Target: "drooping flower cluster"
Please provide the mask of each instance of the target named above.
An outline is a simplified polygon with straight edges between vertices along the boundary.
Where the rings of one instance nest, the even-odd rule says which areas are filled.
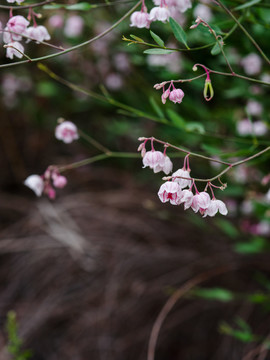
[[[179,11],[182,13],[184,12],[192,6],[190,0],[152,0],[156,6],[151,9],[149,14],[143,1],[141,11],[137,11],[132,14],[130,18],[131,22],[130,26],[140,28],[149,28],[152,21],[160,21],[164,23],[168,21],[170,16],[174,16],[175,12]]]
[[[153,142],[153,138],[151,141],[151,151],[146,151],[146,150],[145,146],[148,140],[146,140],[142,143],[140,145],[137,151],[141,151],[141,154],[143,158],[143,168],[148,167],[153,170],[155,174],[162,171],[167,175],[172,171],[173,165],[170,159],[166,154],[166,147],[164,148],[164,152],[157,151],[154,149]]]
[[[191,208],[195,213],[200,212],[203,217],[209,216],[211,217],[215,216],[218,212],[223,215],[227,215],[228,211],[225,203],[215,198],[213,190],[214,185],[209,182],[203,192],[199,192],[195,184],[195,180],[190,177],[189,153],[185,158],[183,167],[174,172],[169,178],[164,184],[162,184],[158,192],[158,195],[162,203],[169,202],[173,205],[178,205],[183,204],[185,210]],[[139,141],[143,141],[137,150],[141,152],[144,167],[150,167],[156,173],[162,171],[166,174],[169,174],[172,170],[173,165],[166,152],[168,145],[164,143],[164,153],[155,150],[153,144],[155,138],[139,138]],[[146,143],[151,139],[151,151],[146,151]],[[209,186],[212,194],[212,199],[206,191]],[[193,189],[195,190],[195,194],[193,193]]]
[[[168,99],[174,103],[176,104],[176,103],[180,104],[182,101],[184,96],[184,92],[180,89],[176,89],[174,85],[173,81],[171,81],[169,86],[165,91],[165,85],[161,83],[162,84],[155,84],[154,87],[156,90],[163,89],[163,93],[161,97],[162,103],[165,104],[167,100]],[[172,87],[172,91],[171,89]]]
[[[50,36],[46,28],[42,25],[38,26],[36,22],[36,17],[39,17],[39,14],[36,14],[32,9],[29,13],[28,19],[33,21],[33,26],[29,26],[30,22],[24,17],[20,15],[12,16],[12,11],[11,11],[9,20],[3,30],[3,42],[5,43],[4,47],[7,49],[6,56],[11,59],[15,56],[19,58],[22,58],[24,54],[24,47],[21,42],[24,36],[27,42],[33,40],[37,43],[45,41],[50,40]],[[10,3],[15,1],[9,1]],[[16,2],[20,3],[19,1]]]
[[[67,182],[67,178],[61,175],[60,175],[59,171],[56,167],[52,166],[49,166],[43,175],[36,175],[36,174],[28,176],[24,182],[24,185],[33,190],[36,195],[40,197],[43,194],[47,195],[51,200],[55,199],[56,195],[55,187],[56,188],[62,188],[66,186]]]

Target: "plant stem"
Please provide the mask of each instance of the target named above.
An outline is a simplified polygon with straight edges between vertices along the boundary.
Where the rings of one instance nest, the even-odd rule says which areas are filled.
[[[17,6],[1,5],[0,4],[0,9],[4,9],[11,10],[9,9],[15,10],[19,10],[32,8],[39,7],[45,5],[46,5],[55,1],[56,0],[47,0],[38,3],[27,5]]]
[[[65,50],[58,53],[55,53],[37,58],[35,58],[31,59],[32,62],[36,62],[45,60],[57,57],[58,56],[68,53],[86,46],[101,38],[109,33],[128,17],[132,14],[135,9],[141,4],[141,0],[134,6],[124,15],[116,22],[110,27],[98,35],[84,42],[69,48]],[[14,63],[4,64],[0,65],[0,68],[15,66],[27,63],[29,61],[19,61]]]
[[[257,49],[261,55],[270,66],[270,60],[255,40],[233,14],[220,0],[215,0],[216,3],[231,17],[245,34]]]

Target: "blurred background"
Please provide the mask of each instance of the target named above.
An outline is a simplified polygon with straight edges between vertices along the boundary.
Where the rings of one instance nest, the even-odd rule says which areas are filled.
[[[211,1],[194,1],[186,13],[176,12],[174,17],[186,31],[190,48],[213,44],[199,51],[177,51],[167,55],[143,54],[148,47],[124,42],[121,37],[138,36],[148,43],[156,44],[147,29],[130,28],[128,18],[112,32],[87,47],[43,62],[54,73],[69,82],[67,86],[51,77],[34,63],[0,69],[1,115],[0,148],[1,183],[0,202],[0,309],[1,318],[0,359],[26,359],[10,353],[11,333],[16,333],[22,342],[22,349],[31,349],[31,359],[40,360],[72,359],[115,360],[147,359],[148,342],[153,325],[165,302],[188,282],[194,282],[189,291],[180,297],[162,325],[155,352],[155,359],[208,360],[269,359],[270,313],[270,278],[269,243],[270,231],[269,154],[234,169],[221,179],[229,185],[225,191],[215,190],[215,196],[227,204],[229,215],[202,219],[200,215],[160,202],[157,195],[164,174],[154,174],[149,168],[142,170],[141,158],[108,159],[66,172],[69,184],[57,193],[56,199],[39,198],[22,183],[29,174],[43,174],[48,165],[66,165],[101,153],[82,139],[67,145],[55,139],[54,132],[59,117],[72,121],[83,131],[113,151],[136,153],[139,136],[152,136],[201,154],[227,161],[236,161],[258,152],[269,145],[269,87],[239,79],[211,75],[215,95],[211,103],[203,99],[204,79],[180,85],[185,94],[182,104],[161,103],[161,92],[153,89],[154,84],[167,80],[192,78],[202,72],[192,72],[194,63],[202,63],[212,69],[227,72],[226,63],[220,54],[210,54],[215,41],[205,27],[188,30],[198,15],[210,23],[217,33],[226,38],[224,49],[235,72],[269,82],[270,68],[258,55],[255,48],[228,16]],[[40,22],[47,27],[53,44],[67,48],[95,36],[109,27],[136,3],[130,2],[101,3],[97,6],[76,11],[51,5],[39,9],[43,16]],[[229,6],[268,55],[270,8],[267,0],[246,2],[225,0],[224,5]],[[223,169],[206,161],[190,157],[192,177],[211,178]],[[175,38],[169,25],[156,22],[151,25],[151,30],[164,40],[167,47],[184,48]],[[56,51],[32,42],[25,45],[25,53],[34,58]],[[183,167],[183,155],[168,151],[174,163],[174,171]],[[0,17],[4,25],[8,19],[8,11],[1,10]],[[11,309],[15,312],[18,331],[12,325]],[[10,63],[2,49],[1,64]],[[72,89],[72,83],[91,94]],[[14,13],[27,16],[27,10]],[[103,100],[97,100],[95,94],[102,95]],[[149,10],[153,5],[150,1],[146,4]]]

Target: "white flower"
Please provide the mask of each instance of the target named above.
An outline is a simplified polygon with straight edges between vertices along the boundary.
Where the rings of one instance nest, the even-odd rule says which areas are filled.
[[[163,153],[159,151],[155,151],[154,150],[146,152],[143,158],[143,167],[149,167],[154,170],[154,173],[157,173],[163,170],[163,168],[165,165],[165,157]]]
[[[261,70],[262,65],[262,61],[259,55],[258,55],[254,53],[249,54],[249,55],[242,59],[241,64],[248,75],[254,75],[258,74]]]
[[[130,20],[131,22],[130,26],[132,27],[143,28],[149,28],[150,24],[149,15],[147,12],[139,11],[135,11],[137,12],[132,13]]]
[[[37,43],[42,42],[45,40],[50,40],[51,38],[47,30],[44,26],[40,25],[42,26],[32,26],[26,29],[27,30],[23,33],[32,39],[27,39],[27,43],[28,42],[32,40],[36,40]]]
[[[169,98],[172,102],[177,103],[181,103],[184,96],[184,92],[180,89],[173,89],[170,93]]]
[[[244,136],[249,135],[253,133],[253,126],[250,120],[248,119],[245,119],[238,121],[236,127],[237,125],[237,131],[240,135]]]
[[[8,3],[15,3],[15,2],[19,5],[25,0],[7,0]]]
[[[208,22],[212,19],[213,15],[212,12],[209,7],[203,4],[198,4],[195,8],[193,12],[193,14],[195,17],[195,18],[199,17],[203,19],[204,21]]]
[[[266,134],[268,130],[268,129],[265,123],[261,121],[257,121],[253,123],[253,131],[256,136],[262,136]]]
[[[192,202],[191,207],[195,213],[197,213],[199,209],[201,213],[205,213],[203,212],[210,206],[211,200],[211,199],[208,193],[204,192],[200,192],[200,193],[195,195]]]
[[[227,207],[226,207],[225,203],[220,200],[212,199],[209,206],[207,208],[204,212],[203,218],[204,217],[208,216],[212,217],[216,215],[219,210],[219,213],[223,215],[227,215],[228,213]]]
[[[170,16],[170,12],[168,8],[167,7],[163,7],[159,6],[151,9],[149,16],[149,20],[152,21],[160,21],[164,23],[168,20]]]
[[[158,195],[162,203],[163,202],[164,203],[170,201],[171,204],[174,205],[178,205],[180,204],[181,196],[181,189],[179,185],[175,182],[171,181],[168,181],[161,185],[161,186],[159,190]]]
[[[23,34],[29,24],[29,21],[22,16],[20,15],[15,16],[11,17],[7,23],[7,28],[11,31],[13,31],[20,34]]]
[[[84,24],[84,22],[81,16],[75,15],[71,16],[67,19],[64,29],[64,32],[66,36],[71,38],[80,36],[82,32]]]
[[[154,172],[156,173],[162,171],[167,175],[172,171],[173,165],[173,164],[168,156],[165,156],[164,162],[162,165],[162,162],[158,165],[155,167]]]
[[[13,56],[15,56],[19,58],[22,58],[23,56],[24,48],[22,44],[18,42],[15,41],[7,44],[6,55],[7,58],[13,59]]]
[[[180,203],[183,203],[184,205],[184,210],[187,210],[192,204],[194,196],[192,192],[193,191],[187,190],[182,190],[182,194],[181,198]]]
[[[177,7],[179,10],[179,11],[183,13],[184,12],[193,6],[192,5],[192,4],[190,0],[177,0]]]
[[[263,111],[263,107],[262,106],[259,102],[254,100],[249,100],[247,104],[247,110],[249,114],[253,116],[257,116],[261,115],[262,111]]]
[[[34,191],[37,196],[41,196],[44,189],[44,182],[41,176],[37,175],[29,175],[31,176],[27,177],[23,184],[29,188]]]
[[[186,170],[180,169],[178,170],[172,174],[172,178],[177,177],[173,180],[176,182],[177,182],[182,189],[187,187],[191,187],[192,183],[191,177],[190,176],[190,172]],[[180,177],[189,178],[187,179],[183,179]],[[189,179],[191,180],[188,180]]]
[[[59,140],[61,140],[66,143],[70,143],[74,140],[77,140],[79,137],[77,128],[75,124],[69,121],[64,121],[56,127],[55,132],[55,137]]]

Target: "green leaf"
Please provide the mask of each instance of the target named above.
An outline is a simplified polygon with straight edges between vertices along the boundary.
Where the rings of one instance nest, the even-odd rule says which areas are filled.
[[[263,252],[265,249],[267,244],[265,239],[261,237],[254,237],[248,242],[240,242],[236,244],[235,243],[234,249],[236,252],[246,254],[251,254]]]
[[[164,118],[164,114],[161,109],[158,105],[155,99],[153,99],[155,98],[151,96],[149,99],[149,101],[153,109],[160,118]]]
[[[88,3],[85,2],[81,2],[81,3],[69,5],[61,4],[55,4],[45,5],[43,8],[46,10],[52,10],[63,9],[70,10],[83,11],[87,11],[89,10],[97,7],[97,5],[92,5]]]
[[[219,54],[220,52],[221,54],[221,50],[223,46],[222,42],[218,41],[216,43],[211,50],[211,54],[214,56]]]
[[[160,55],[164,55],[169,54],[173,52],[172,50],[160,49],[148,49],[143,52],[146,54]]]
[[[174,111],[170,109],[167,109],[167,113],[171,121],[176,127],[181,128],[185,128],[186,126],[185,120],[179,115]]]
[[[150,34],[151,36],[154,40],[159,46],[164,47],[164,41],[156,34],[150,30]]]
[[[218,219],[217,218],[216,223],[221,230],[230,237],[232,238],[236,238],[239,234],[238,230],[237,229],[230,221],[223,219]]]
[[[242,5],[236,7],[232,10],[241,10],[252,6],[261,2],[261,0],[253,0],[251,1],[250,1]]]
[[[197,289],[193,292],[195,295],[200,297],[203,298],[211,300],[217,300],[226,302],[230,301],[234,299],[234,296],[232,292],[226,289],[222,288],[200,288],[202,289]]]
[[[186,35],[186,34],[181,25],[177,23],[174,19],[170,17],[169,20],[170,26],[174,34],[174,35],[177,40],[185,45],[188,50],[189,48],[187,44]]]
[[[205,129],[203,125],[201,123],[197,122],[189,122],[188,124],[187,122],[185,129],[190,132],[196,132],[200,134],[204,134],[205,133]]]
[[[130,37],[135,40],[140,42],[144,42],[144,40],[134,35],[130,34]]]

